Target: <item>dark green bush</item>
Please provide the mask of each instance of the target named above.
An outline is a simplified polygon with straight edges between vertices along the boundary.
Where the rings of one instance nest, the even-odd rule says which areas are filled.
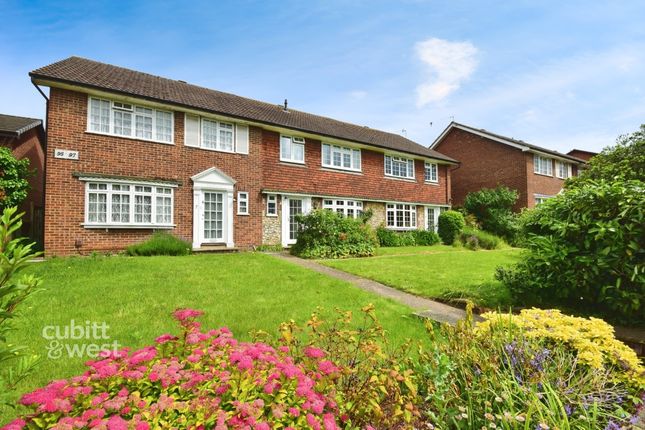
[[[511,269],[499,270],[496,277],[506,284],[517,302],[523,305],[558,305],[604,317],[616,323],[639,325],[645,324],[645,195],[643,181],[587,181],[526,212],[523,216],[523,228],[527,237],[526,242],[527,251],[517,265]]]
[[[437,233],[427,230],[416,230],[412,232],[414,233],[416,245],[421,246],[429,246],[437,244],[441,241]]]
[[[498,186],[497,188],[489,189],[485,188],[479,191],[470,193],[466,196],[464,203],[464,208],[468,214],[474,215],[479,223],[482,229],[497,236],[503,237],[510,242],[513,242],[517,233],[517,229],[516,216],[513,214],[512,209],[518,198],[518,192],[505,186]]]
[[[490,250],[499,248],[502,242],[500,238],[490,233],[469,227],[464,227],[464,229],[460,232],[459,237],[460,242],[466,247],[473,250],[476,250],[481,248]]]
[[[396,247],[401,246],[398,234],[394,231],[387,229],[381,226],[377,228],[376,233],[380,246],[385,247]]]
[[[127,255],[134,256],[151,256],[160,255],[177,256],[190,254],[191,250],[191,244],[168,233],[164,232],[155,232],[147,241],[129,246],[126,250]]]
[[[299,216],[298,222],[302,224],[302,229],[299,233],[297,241],[291,249],[292,254],[305,258],[331,258],[362,257],[374,255],[375,250],[378,246],[378,240],[372,228],[360,219],[349,218],[328,210],[316,210],[307,215]]]
[[[399,241],[399,245],[397,246],[413,246],[417,245],[416,240],[416,236],[413,231],[403,231],[405,232],[401,232],[395,233],[398,235]]]
[[[452,245],[465,225],[464,217],[459,211],[449,210],[441,213],[438,219],[438,234],[445,245]]]

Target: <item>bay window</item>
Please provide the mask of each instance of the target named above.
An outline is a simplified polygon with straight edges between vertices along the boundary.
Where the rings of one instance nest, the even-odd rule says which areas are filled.
[[[385,171],[385,175],[388,176],[403,178],[410,178],[414,179],[415,176],[414,171],[414,160],[402,157],[387,155],[384,156]]]
[[[416,229],[417,224],[416,221],[416,206],[408,204],[386,204],[386,227],[393,229]]]
[[[90,96],[88,112],[88,131],[140,139],[166,143],[173,143],[173,112],[161,110],[126,103],[107,100]]]
[[[133,228],[142,227],[171,227],[173,222],[173,188],[151,184],[98,182],[91,181],[86,183],[86,202],[85,225],[91,227],[129,227]]]

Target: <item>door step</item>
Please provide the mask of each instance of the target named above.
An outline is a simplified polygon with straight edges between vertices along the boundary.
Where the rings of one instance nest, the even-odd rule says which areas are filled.
[[[228,253],[239,252],[241,248],[235,247],[227,247],[224,245],[211,245],[205,244],[197,248],[193,248],[192,253]]]

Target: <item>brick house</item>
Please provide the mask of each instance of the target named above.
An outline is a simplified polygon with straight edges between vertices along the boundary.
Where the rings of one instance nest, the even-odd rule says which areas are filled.
[[[573,149],[566,154],[582,160],[586,161],[587,162],[593,157],[598,154],[598,153],[580,149]]]
[[[19,234],[42,244],[43,223],[44,185],[44,151],[46,143],[44,128],[40,119],[30,118],[0,114],[0,146],[10,148],[14,156],[18,159],[29,159],[30,167],[34,174],[28,178],[29,188],[27,198],[19,207],[19,212],[24,212],[22,228]]]
[[[519,192],[519,198],[515,206],[515,211],[526,207],[531,208],[544,200],[554,196],[561,191],[565,179],[577,173],[579,168],[585,164],[584,160],[514,139],[458,123],[452,121],[430,147],[459,161],[460,165],[451,171],[453,205],[462,205],[467,194],[485,188],[494,188],[499,185],[504,185]]]
[[[194,249],[249,248],[264,244],[290,246],[298,236],[295,215],[322,207],[354,217],[370,208],[374,212],[370,223],[400,230],[435,227],[439,212],[450,205],[450,167],[457,164],[455,160],[401,136],[291,109],[286,106],[266,103],[73,56],[29,73],[34,84],[50,88],[48,106],[48,151],[46,158],[45,250],[49,255],[117,250],[146,238],[154,230],[166,230],[191,242]]]

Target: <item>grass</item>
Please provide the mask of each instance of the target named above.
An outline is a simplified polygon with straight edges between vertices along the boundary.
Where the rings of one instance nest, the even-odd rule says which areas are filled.
[[[368,303],[374,303],[379,319],[395,344],[407,338],[423,339],[425,332],[423,325],[407,307],[360,290],[350,285],[264,254],[252,253],[218,255],[201,255],[181,257],[105,257],[53,259],[32,265],[29,271],[43,277],[45,290],[32,297],[16,322],[15,338],[9,340],[26,346],[44,358],[36,373],[17,388],[16,396],[45,384],[50,380],[72,376],[83,371],[83,363],[89,357],[52,359],[47,358],[48,341],[41,335],[45,326],[68,326],[72,318],[78,325],[87,321],[108,324],[109,341],[117,340],[120,345],[136,348],[153,343],[154,338],[163,333],[176,330],[169,313],[180,306],[201,309],[206,313],[200,320],[206,328],[228,326],[239,339],[249,340],[251,330],[260,330],[276,334],[279,323],[292,319],[303,324],[317,307],[324,308],[323,315],[331,316],[335,308],[357,311]],[[12,411],[0,408],[0,416],[14,415]]]
[[[371,279],[404,291],[430,298],[468,298],[480,305],[488,307],[504,307],[510,304],[509,292],[497,281],[493,277],[496,266],[512,264],[518,258],[519,250],[511,248],[489,251],[485,250],[471,251],[464,248],[441,245],[420,247],[379,248],[377,256],[368,258],[337,260],[321,260],[323,264],[354,274]]]

